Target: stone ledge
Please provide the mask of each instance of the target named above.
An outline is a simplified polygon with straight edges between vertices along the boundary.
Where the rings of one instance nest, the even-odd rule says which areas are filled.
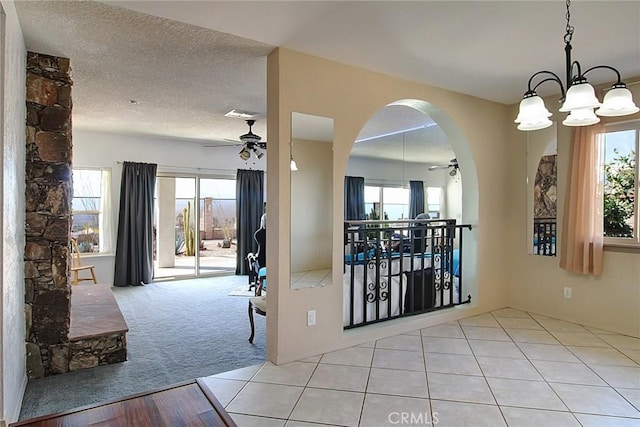
[[[69,371],[75,371],[102,365],[124,362],[127,356],[126,345],[126,334],[128,327],[113,295],[109,285],[100,284],[96,285],[80,285],[72,287],[71,304],[71,319],[69,333]]]

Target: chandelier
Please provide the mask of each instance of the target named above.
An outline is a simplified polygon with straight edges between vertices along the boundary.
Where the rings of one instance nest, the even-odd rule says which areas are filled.
[[[535,91],[541,84],[550,81],[555,81],[560,86],[562,107],[558,111],[570,113],[562,123],[567,126],[587,126],[600,122],[599,116],[613,117],[634,114],[640,110],[633,102],[632,95],[621,78],[619,71],[609,65],[600,65],[590,68],[583,72],[579,61],[571,61],[571,42],[574,31],[574,27],[570,25],[570,0],[566,0],[566,32],[564,36],[565,48],[566,82],[566,89],[558,75],[550,71],[539,71],[532,75],[528,82],[528,89],[524,95],[519,107],[519,113],[515,121],[519,130],[528,131],[543,129],[553,125],[549,117],[552,115],[545,106],[543,101]],[[607,69],[612,71],[617,75],[617,80],[606,94],[602,103],[596,98],[594,88],[587,82],[586,74],[597,69]],[[532,87],[533,80],[540,76],[541,80]]]

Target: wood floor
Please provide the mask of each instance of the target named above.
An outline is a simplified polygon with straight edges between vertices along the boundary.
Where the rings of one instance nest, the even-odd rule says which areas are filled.
[[[194,382],[178,385],[162,390],[132,396],[116,401],[81,408],[60,414],[45,416],[10,424],[10,427],[26,426],[41,427],[109,426],[114,427],[134,426],[139,427],[152,427],[167,426],[176,427],[187,426],[192,427],[207,426],[212,427],[236,425],[215,397],[206,386],[200,386],[200,380]]]

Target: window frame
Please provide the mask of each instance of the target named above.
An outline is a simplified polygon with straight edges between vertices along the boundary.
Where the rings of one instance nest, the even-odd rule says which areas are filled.
[[[105,187],[104,183],[105,175],[105,170],[110,170],[110,168],[98,167],[72,167],[72,173],[74,173],[74,187],[75,185],[75,171],[85,171],[100,172],[100,192],[99,197],[82,195],[83,196],[77,196],[74,188],[74,193],[71,202],[71,226],[73,229],[74,216],[78,214],[87,215],[96,215],[98,218],[98,242],[102,241],[104,230],[101,230],[99,224],[104,217],[111,213],[103,212],[103,207],[104,205],[103,200],[104,194],[102,194]],[[81,210],[73,208],[75,199],[80,199],[83,198],[98,198],[98,210]],[[101,244],[99,243],[97,252],[80,252],[80,257],[90,256],[107,255],[112,253],[112,251],[101,251]]]
[[[610,123],[605,125],[605,134],[623,131],[635,130],[635,168],[634,172],[635,176],[634,219],[634,228],[633,232],[634,236],[630,238],[618,237],[608,237],[604,235],[604,228],[603,231],[603,245],[611,247],[632,248],[636,248],[640,249],[640,202],[639,198],[640,192],[640,120],[633,120]],[[603,146],[601,169],[604,178],[605,159],[604,152],[606,147],[606,142]],[[603,201],[603,222],[604,220],[604,199]]]
[[[437,212],[439,218],[444,218],[444,201],[443,201],[445,190],[442,186],[425,186],[425,212],[431,214],[431,212]],[[384,193],[384,188],[392,188],[405,190],[409,192],[410,190],[408,185],[403,185],[385,184],[365,182],[365,187],[378,188],[378,201],[374,202],[367,202],[365,199],[365,206],[373,204],[374,209],[377,203],[379,206],[379,211],[380,219],[384,219],[385,208]],[[439,198],[438,209],[437,211],[431,210],[428,201],[428,188],[438,188],[440,193]],[[408,214],[410,205],[409,194],[407,192],[407,203],[401,206],[406,206],[407,216]],[[369,215],[371,211],[365,208],[365,214]],[[390,204],[397,206],[400,204],[394,203]],[[398,219],[389,219],[391,222]],[[403,220],[411,219],[407,217]]]

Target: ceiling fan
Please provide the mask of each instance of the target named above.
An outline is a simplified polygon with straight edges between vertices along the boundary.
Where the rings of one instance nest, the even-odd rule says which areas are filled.
[[[433,165],[428,167],[428,171],[432,171],[440,169],[445,169],[450,168],[449,174],[452,178],[453,177],[458,173],[459,167],[458,163],[456,158],[452,159],[451,159],[448,165]]]
[[[252,152],[256,157],[257,159],[261,159],[265,154],[260,150],[266,150],[266,141],[261,141],[262,138],[258,135],[252,132],[252,127],[255,123],[255,120],[251,119],[245,121],[249,127],[248,133],[239,136],[239,141],[228,139],[224,140],[230,142],[234,145],[242,145],[242,150],[238,153],[242,160],[247,161],[250,157]],[[223,145],[206,146],[209,147],[219,147]]]

